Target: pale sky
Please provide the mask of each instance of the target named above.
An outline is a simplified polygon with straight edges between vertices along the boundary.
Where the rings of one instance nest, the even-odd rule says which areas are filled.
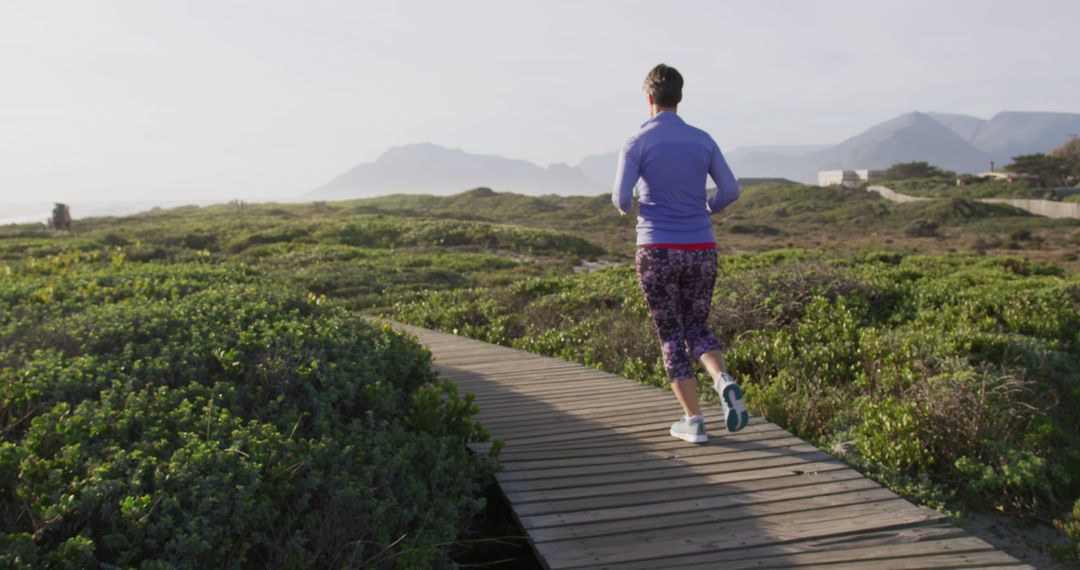
[[[645,73],[660,61],[679,68],[686,80],[680,115],[708,131],[728,151],[744,145],[836,143],[876,123],[913,110],[963,113],[986,118],[1001,110],[1080,112],[1080,62],[1076,32],[1080,3],[1075,0],[995,0],[647,1],[362,1],[94,0],[0,0],[0,202],[131,199],[277,199],[300,196],[360,162],[370,162],[390,146],[424,142],[532,161],[578,163],[584,156],[613,151],[647,117],[641,86]]]

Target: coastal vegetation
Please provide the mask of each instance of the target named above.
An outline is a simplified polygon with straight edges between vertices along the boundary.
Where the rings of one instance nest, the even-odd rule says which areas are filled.
[[[485,439],[483,428],[470,421],[476,404],[433,376],[428,353],[409,339],[294,287],[280,287],[257,271],[238,265],[190,261],[166,263],[128,261],[122,248],[79,248],[27,258],[0,268],[0,420],[4,436],[0,448],[0,566],[33,568],[137,567],[141,568],[431,566],[445,559],[445,547],[483,504],[480,493],[495,464],[493,458],[468,453],[464,444]]]
[[[229,204],[161,210],[120,218],[74,219],[68,232],[32,225],[0,226],[0,566],[15,567],[106,565],[185,568],[209,565],[426,567],[453,564],[463,537],[473,533],[498,456],[470,454],[466,445],[489,437],[473,419],[477,403],[431,373],[429,353],[407,337],[365,318],[380,315],[595,366],[647,384],[664,385],[659,353],[630,266],[634,220],[617,216],[607,197],[522,196],[479,189],[448,197],[390,196],[376,199],[302,204]],[[958,198],[897,205],[861,189],[760,185],[714,219],[722,258],[711,323],[728,348],[729,365],[744,379],[753,411],[827,450],[913,500],[953,513],[982,508],[1004,511],[1020,520],[1055,521],[1080,544],[1080,264],[1080,221],[1039,218],[1009,207]]]

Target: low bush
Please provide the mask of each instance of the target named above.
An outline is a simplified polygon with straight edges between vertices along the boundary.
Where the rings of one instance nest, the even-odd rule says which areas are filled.
[[[1073,542],[1074,550],[1070,555],[1075,554],[1076,558],[1080,560],[1080,498],[1074,505],[1072,511],[1060,520],[1056,521],[1056,526],[1062,529]]]
[[[938,223],[927,220],[917,220],[905,230],[906,235],[913,237],[937,237],[939,227]]]
[[[593,257],[603,254],[604,250],[581,238],[570,234],[555,231],[459,220],[412,220],[407,224],[398,218],[379,216],[361,216],[323,231],[320,236],[324,241],[354,246],[374,248],[384,248],[418,246],[475,247],[486,249],[502,249],[526,253],[557,253]]]
[[[728,227],[728,232],[736,234],[749,234],[771,236],[781,235],[782,232],[778,229],[774,227],[762,224],[733,224]]]
[[[1052,194],[1046,187],[1026,181],[983,180],[971,177],[961,178],[962,185],[957,185],[957,177],[941,177],[904,180],[887,180],[882,183],[894,191],[904,194],[922,197],[971,200],[989,198],[1048,199]]]
[[[7,567],[128,567],[167,568],[240,567],[426,567],[446,561],[446,550],[482,503],[481,488],[494,466],[492,458],[470,455],[464,444],[486,438],[486,431],[472,420],[476,404],[433,376],[429,353],[407,337],[288,287],[269,285],[254,271],[233,266],[135,264],[76,251],[13,267],[0,281],[0,526],[0,565]]]

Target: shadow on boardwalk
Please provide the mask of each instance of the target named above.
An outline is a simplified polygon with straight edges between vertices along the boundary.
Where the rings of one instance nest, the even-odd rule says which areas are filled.
[[[808,567],[853,568],[900,568],[1020,566],[1017,561],[944,522],[937,512],[914,506],[775,425],[755,417],[744,431],[730,435],[721,429],[719,409],[705,407],[712,431],[709,443],[695,446],[670,437],[666,431],[681,412],[672,394],[571,363],[403,325],[431,348],[441,374],[475,395],[482,409],[477,418],[506,443],[497,482],[543,564],[551,568],[664,568],[687,567],[759,568]]]

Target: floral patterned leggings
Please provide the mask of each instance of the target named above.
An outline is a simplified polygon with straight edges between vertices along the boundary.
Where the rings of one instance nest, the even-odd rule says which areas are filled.
[[[650,311],[660,341],[664,365],[670,381],[674,383],[693,378],[694,374],[687,352],[696,360],[709,351],[723,348],[715,336],[706,328],[717,269],[716,249],[685,250],[656,247],[638,247],[635,259],[638,281]]]

